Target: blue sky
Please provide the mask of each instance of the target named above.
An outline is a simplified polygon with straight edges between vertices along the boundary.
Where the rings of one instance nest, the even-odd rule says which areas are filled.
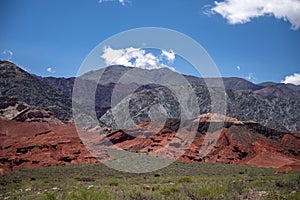
[[[293,5],[284,7],[291,15],[287,14],[277,7],[266,8],[266,12],[257,11],[252,13],[247,12],[255,5],[245,5],[243,9],[233,10],[241,5],[235,5],[236,0],[229,0],[218,5],[214,1],[202,0],[164,0],[160,1],[146,0],[115,1],[81,0],[0,0],[0,59],[8,59],[27,69],[32,73],[43,76],[60,76],[68,77],[76,75],[78,69],[84,59],[92,49],[104,40],[117,33],[135,28],[146,27],[161,27],[175,30],[187,35],[203,46],[217,64],[222,76],[229,77],[235,76],[249,79],[254,82],[274,81],[279,82],[284,80],[286,76],[295,76],[295,73],[300,73],[300,35],[298,10],[294,14],[287,9],[298,9]],[[186,70],[181,66],[180,72],[192,74],[191,70]],[[287,0],[288,4],[294,0]],[[300,2],[296,2],[297,7]]]

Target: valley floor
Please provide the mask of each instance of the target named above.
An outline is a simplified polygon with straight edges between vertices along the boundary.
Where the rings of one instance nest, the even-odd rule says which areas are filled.
[[[62,166],[27,169],[20,169],[0,176],[0,199],[80,199],[84,200],[91,199],[101,199],[105,200],[114,199],[120,200],[127,199],[137,200],[144,199],[226,199],[300,199],[300,172],[294,171],[280,171],[270,168],[245,167],[241,166],[209,163],[186,163],[176,162],[166,168],[154,172],[143,174],[135,174],[125,173],[113,170],[100,163],[78,165],[80,164]]]

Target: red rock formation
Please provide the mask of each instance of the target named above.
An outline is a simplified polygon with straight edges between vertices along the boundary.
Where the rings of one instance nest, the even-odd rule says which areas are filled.
[[[110,158],[108,154],[96,151],[91,154],[83,144],[82,141],[89,147],[100,145],[111,148],[121,148],[132,152],[139,151],[150,155],[174,159],[185,162],[212,162],[252,166],[280,168],[280,170],[291,169],[300,170],[300,138],[298,134],[285,134],[270,130],[254,122],[245,122],[219,115],[205,114],[187,124],[197,125],[196,133],[193,137],[188,146],[185,146],[191,138],[191,133],[188,127],[184,127],[178,130],[178,120],[169,120],[164,127],[158,126],[149,122],[144,122],[139,125],[126,130],[119,130],[113,131],[109,129],[98,127],[102,132],[101,134],[88,132],[81,130],[79,139],[76,129],[73,125],[69,125],[60,123],[42,122],[19,122],[11,120],[0,120],[0,173],[19,168],[26,168],[91,162],[104,161]],[[217,124],[224,120],[224,127],[212,133],[207,133],[209,125]]]
[[[275,139],[268,136],[273,136],[272,131],[254,122],[243,122],[236,119],[219,115],[206,114],[201,116],[192,123],[200,123],[198,130],[193,141],[177,161],[190,162],[199,161],[208,162],[212,162],[252,166],[291,169],[300,170],[300,137],[296,134],[288,134],[273,132],[278,135]],[[170,127],[166,127],[161,130],[153,128],[153,132],[147,136],[147,122],[132,128],[126,132],[118,130],[107,135],[106,142],[102,142],[102,145],[106,145],[111,147],[121,148],[125,150],[144,152],[151,155],[172,158],[181,150],[182,144],[187,140],[183,137],[190,133],[184,129],[180,134]],[[224,120],[224,128],[210,134],[206,133],[209,123],[219,123]],[[159,154],[161,149],[169,148],[170,150],[164,154]],[[208,150],[206,154],[202,155],[206,148]],[[111,142],[107,142],[109,139]]]
[[[52,124],[44,122],[18,122],[10,120],[0,120],[0,154],[1,168],[7,171],[19,168],[26,168],[48,166],[71,164],[79,163],[98,162],[87,150],[78,136],[75,128],[73,125],[61,124]]]

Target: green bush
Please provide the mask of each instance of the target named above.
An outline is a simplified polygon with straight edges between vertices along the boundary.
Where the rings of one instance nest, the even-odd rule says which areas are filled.
[[[177,188],[170,186],[163,186],[165,187],[161,187],[160,190],[159,188],[160,194],[167,196],[171,195],[172,194],[177,193],[179,190]]]
[[[300,192],[295,192],[290,194],[285,198],[288,200],[299,200],[300,198]]]
[[[117,182],[111,182],[110,181],[109,186],[118,186],[120,184]]]
[[[192,182],[192,179],[189,177],[183,177],[179,179],[178,182],[181,183],[188,183]]]

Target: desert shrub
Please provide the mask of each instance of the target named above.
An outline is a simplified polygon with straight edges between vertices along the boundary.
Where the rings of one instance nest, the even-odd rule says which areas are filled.
[[[226,185],[218,184],[205,184],[201,185],[196,185],[193,187],[191,187],[185,188],[185,192],[187,196],[191,199],[235,199],[238,195],[236,191],[234,191]]]
[[[277,187],[284,187],[285,185],[284,181],[280,180],[278,182],[277,180],[275,184],[276,186]]]
[[[161,194],[165,196],[169,196],[170,195],[178,192],[179,190],[176,188],[172,186],[163,186],[165,187],[160,187],[159,191],[160,191]]]
[[[117,182],[111,182],[110,181],[109,186],[118,186],[120,184]]]
[[[152,200],[152,199],[154,200],[154,198],[150,197],[150,196],[140,192],[134,192],[130,193],[128,196],[124,196],[124,200],[128,200],[126,199],[131,200]]]
[[[181,183],[188,183],[192,182],[192,179],[189,177],[183,177],[179,179],[178,182]]]
[[[118,199],[123,200],[152,200],[165,199],[163,195],[156,191],[157,192],[149,191],[142,191],[136,188],[135,190],[130,189],[126,191],[123,191],[123,195],[117,195]]]
[[[290,194],[285,198],[288,200],[299,200],[300,198],[300,192],[295,192]]]
[[[46,200],[55,200],[56,198],[54,193],[53,192],[50,192],[46,193],[43,199]]]
[[[152,191],[156,191],[159,190],[160,186],[161,185],[153,185],[152,187]]]

